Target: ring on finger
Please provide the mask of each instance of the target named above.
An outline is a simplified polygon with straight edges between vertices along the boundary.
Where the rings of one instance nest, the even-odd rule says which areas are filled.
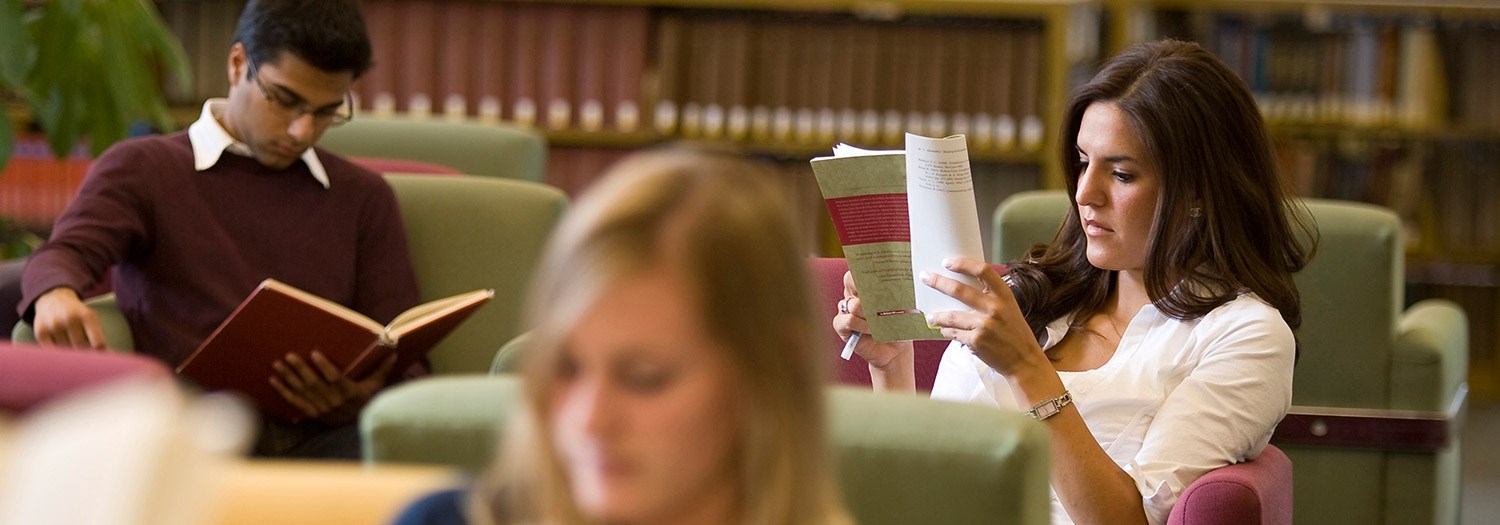
[[[840,300],[838,304],[839,312],[842,314],[846,314],[850,313],[847,302],[848,298]]]

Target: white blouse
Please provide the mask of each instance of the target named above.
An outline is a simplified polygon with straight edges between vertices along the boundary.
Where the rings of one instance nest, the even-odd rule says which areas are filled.
[[[1295,346],[1293,334],[1276,309],[1248,292],[1195,320],[1182,321],[1163,314],[1150,304],[1143,307],[1128,325],[1112,358],[1095,370],[1059,373],[1079,412],[1102,449],[1137,483],[1150,524],[1164,524],[1179,494],[1198,477],[1215,468],[1255,458],[1264,449],[1274,428],[1290,407]],[[959,343],[951,343],[942,357],[932,392],[933,399],[979,403],[1021,412],[1031,407],[1019,407],[1006,380]],[[1043,349],[1050,349],[1066,332],[1071,315],[1048,324]],[[1051,499],[1054,524],[1072,524],[1054,491]]]

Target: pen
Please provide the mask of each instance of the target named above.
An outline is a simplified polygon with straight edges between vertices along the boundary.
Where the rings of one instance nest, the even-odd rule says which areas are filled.
[[[840,357],[844,360],[849,360],[853,354],[854,350],[858,343],[861,335],[861,333],[856,331],[857,332],[851,332],[849,339],[847,340]]]

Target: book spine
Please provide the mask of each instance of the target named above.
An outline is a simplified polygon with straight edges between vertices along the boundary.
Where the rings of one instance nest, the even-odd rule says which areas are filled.
[[[685,22],[679,14],[664,14],[657,22],[656,56],[655,61],[657,73],[653,116],[652,123],[657,132],[664,135],[671,135],[677,131],[679,123],[679,109],[682,102],[684,80],[683,75],[684,64],[687,57],[685,41]]]
[[[642,108],[644,104],[642,87],[646,76],[646,67],[649,57],[649,39],[651,28],[651,18],[649,8],[642,6],[621,6],[609,9],[608,37],[601,41],[601,45],[608,46],[609,53],[605,53],[608,83],[606,108],[609,127],[619,132],[630,133],[637,131],[642,125]]]
[[[440,94],[442,113],[445,119],[452,121],[461,121],[467,117],[473,102],[471,97],[474,50],[477,46],[475,36],[477,5],[467,2],[444,1],[440,4],[437,36],[438,84],[436,92]]]
[[[402,36],[400,54],[401,67],[398,82],[398,109],[413,118],[424,119],[432,115],[434,83],[437,72],[435,65],[436,53],[436,15],[437,3],[433,0],[404,0],[400,27]]]
[[[579,29],[576,33],[575,54],[578,66],[574,76],[575,85],[572,91],[576,94],[577,110],[577,128],[587,132],[598,132],[604,129],[607,100],[605,78],[608,73],[611,15],[610,8],[597,6],[580,6],[577,14]]]
[[[510,65],[511,25],[512,5],[499,2],[485,2],[478,5],[478,40],[475,52],[477,64],[475,77],[476,115],[481,122],[492,123],[498,122],[503,116],[505,103],[510,95],[507,89],[507,73]]]
[[[389,117],[397,111],[396,81],[401,67],[401,34],[398,29],[401,7],[393,0],[369,0],[363,3],[367,29],[371,39],[373,66],[362,81],[366,109],[378,117]]]
[[[506,91],[511,98],[508,104],[512,122],[526,128],[538,124],[538,93],[541,67],[539,49],[543,19],[541,6],[534,4],[515,4],[514,16],[507,20],[512,23],[507,33],[512,38],[507,62],[513,66]]]
[[[545,109],[544,121],[547,129],[556,130],[568,129],[572,122],[574,71],[579,65],[574,51],[576,40],[574,34],[579,6],[547,4],[538,6],[543,24],[541,31],[538,54],[535,58],[540,61],[540,80],[538,96]]]

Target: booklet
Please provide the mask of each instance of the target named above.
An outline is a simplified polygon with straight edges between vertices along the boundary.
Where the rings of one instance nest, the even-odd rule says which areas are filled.
[[[372,372],[394,351],[398,356],[392,371],[399,374],[421,358],[472,313],[493,297],[493,290],[478,290],[428,302],[407,310],[385,326],[345,306],[270,278],[261,283],[176,371],[207,389],[238,391],[250,397],[264,413],[295,422],[306,416],[283,398],[267,381],[275,374],[272,364],[292,352],[311,364],[311,352],[318,351],[347,376],[360,380]]]
[[[944,275],[980,288],[978,279],[943,269],[942,259],[961,256],[983,261],[984,256],[965,138],[959,135],[936,139],[906,133],[905,151],[872,151],[841,144],[834,147],[834,156],[814,158],[811,164],[860,295],[872,335],[877,341],[930,340],[943,339],[938,331],[927,325],[924,312],[970,309],[961,302],[920,283],[916,276],[923,271]]]

